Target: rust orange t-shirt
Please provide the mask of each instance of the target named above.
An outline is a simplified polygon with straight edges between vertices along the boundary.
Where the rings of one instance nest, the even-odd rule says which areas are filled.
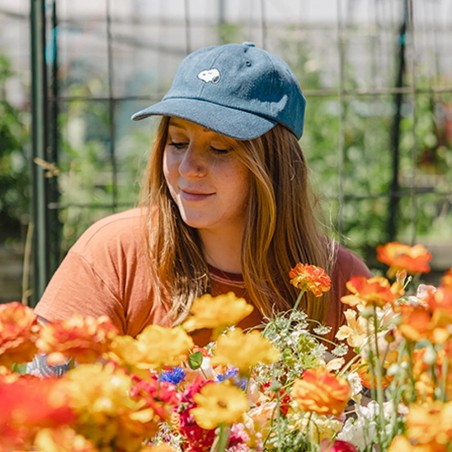
[[[122,334],[137,336],[148,324],[157,324],[163,326],[170,326],[170,321],[167,316],[168,307],[160,293],[164,293],[157,278],[152,273],[145,255],[146,247],[142,224],[143,215],[141,209],[135,208],[109,216],[97,222],[88,229],[72,247],[53,276],[35,310],[36,314],[47,320],[66,319],[77,313],[88,316],[98,317],[102,315],[109,316]],[[343,314],[344,306],[339,300],[346,292],[345,283],[354,275],[370,276],[370,271],[356,255],[343,247],[339,247],[332,277],[333,295],[326,322],[333,329],[329,337],[333,338],[335,333],[344,320]],[[245,285],[240,275],[235,275],[211,269],[211,292],[213,296],[233,291],[237,296],[247,298]],[[259,324],[262,318],[255,309],[252,314],[245,320],[243,326]],[[194,336],[195,342],[204,342],[203,338]]]

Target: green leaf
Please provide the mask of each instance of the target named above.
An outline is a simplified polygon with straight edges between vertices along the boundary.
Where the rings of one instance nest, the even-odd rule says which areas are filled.
[[[195,370],[200,368],[202,364],[203,358],[202,352],[201,351],[197,351],[197,352],[191,354],[188,359],[188,363],[191,369]]]

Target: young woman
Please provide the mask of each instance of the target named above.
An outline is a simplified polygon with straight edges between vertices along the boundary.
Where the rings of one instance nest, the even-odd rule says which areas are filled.
[[[317,214],[318,205],[309,188],[307,165],[298,141],[303,131],[305,100],[298,83],[287,64],[277,57],[251,44],[245,43],[209,47],[193,52],[182,61],[171,88],[160,102],[134,115],[133,120],[155,115],[162,116],[148,163],[141,207],[105,218],[93,225],[73,246],[50,282],[36,309],[37,315],[48,320],[66,318],[76,313],[95,316],[108,315],[123,334],[136,335],[148,324],[174,325],[180,323],[187,315],[193,299],[206,293],[214,295],[230,292],[247,299],[255,308],[252,314],[242,322],[241,327],[257,326],[275,311],[288,310],[295,301],[299,291],[290,285],[288,272],[299,262],[321,266],[332,278],[332,291],[322,298],[306,296],[303,306],[309,316],[332,325],[331,339],[344,320],[340,298],[345,292],[345,282],[353,275],[371,275],[368,269],[358,257],[329,238],[320,225]],[[193,337],[200,344],[206,343],[208,335],[201,332]]]

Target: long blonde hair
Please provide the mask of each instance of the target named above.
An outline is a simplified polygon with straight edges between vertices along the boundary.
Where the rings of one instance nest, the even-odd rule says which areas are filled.
[[[249,299],[264,316],[271,316],[274,311],[283,311],[292,308],[299,291],[290,285],[288,272],[298,262],[320,266],[330,273],[332,266],[332,246],[319,226],[318,217],[318,203],[311,192],[308,181],[308,170],[302,150],[295,136],[283,126],[277,125],[259,138],[247,141],[237,141],[237,158],[249,169],[251,176],[250,197],[246,214],[247,224],[242,244],[242,259],[243,277]],[[158,128],[148,164],[143,189],[142,204],[147,207],[147,219],[146,223],[149,254],[157,274],[171,301],[171,313],[176,323],[185,317],[194,298],[208,292],[210,284],[208,268],[197,231],[184,223],[167,187],[163,173],[163,155],[167,137],[169,118],[164,116]],[[327,299],[320,301],[308,294],[303,301],[302,307],[311,319],[325,320]]]

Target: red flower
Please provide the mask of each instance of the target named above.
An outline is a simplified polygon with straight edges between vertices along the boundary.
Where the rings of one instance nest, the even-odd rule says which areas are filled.
[[[288,394],[284,387],[279,390],[279,411],[283,416],[287,416],[290,407],[291,397],[289,393]],[[270,383],[265,383],[261,385],[261,390],[264,394],[268,394],[269,400],[273,400],[277,397],[276,393],[269,388],[271,387]]]
[[[321,442],[321,451],[324,452],[357,452],[357,448],[352,444],[348,442],[341,440],[335,440],[333,444],[329,440],[325,440]]]
[[[321,267],[310,265],[305,265],[301,263],[297,263],[295,267],[289,272],[290,282],[293,286],[307,292],[312,292],[314,296],[319,297],[325,292],[329,291],[331,287],[331,279]]]
[[[197,379],[191,384],[183,394],[181,403],[179,405],[177,423],[178,430],[186,442],[183,449],[188,452],[197,452],[210,451],[215,438],[215,430],[206,430],[201,428],[196,422],[193,415],[190,413],[191,409],[196,407],[197,405],[194,400],[194,395],[200,392],[201,388],[206,384],[212,382],[209,380],[203,380]]]
[[[419,273],[425,273],[430,271],[430,267],[428,263],[432,257],[430,253],[420,244],[413,246],[406,245],[398,242],[391,242],[384,245],[377,246],[377,260],[388,265],[390,268],[388,271],[388,276],[392,277],[400,270],[404,270],[408,273],[412,274]]]
[[[153,377],[147,381],[135,376],[133,378],[135,382],[134,386],[131,389],[131,397],[146,401],[147,406],[149,406],[160,419],[168,421],[170,419],[173,409],[179,404],[181,397],[177,392],[173,384],[166,382],[159,382],[156,377]]]
[[[47,360],[49,364],[63,364],[68,358],[73,358],[79,363],[91,363],[96,362],[103,353],[107,351],[114,336],[118,333],[117,329],[109,318],[105,316],[97,318],[76,315],[69,319],[50,322],[45,325],[42,329],[41,336],[37,343],[40,352],[49,355]]]
[[[18,302],[13,302],[0,305],[0,365],[9,366],[15,363],[18,364],[32,360],[37,351],[35,344],[39,334],[40,329],[37,318],[32,309]]]
[[[45,428],[55,428],[72,423],[75,419],[75,415],[69,405],[69,398],[65,388],[65,382],[57,377],[42,379],[28,375],[19,378],[15,381],[0,381],[0,398],[1,402],[0,417],[0,451],[7,443],[22,444],[31,444],[39,430]]]

